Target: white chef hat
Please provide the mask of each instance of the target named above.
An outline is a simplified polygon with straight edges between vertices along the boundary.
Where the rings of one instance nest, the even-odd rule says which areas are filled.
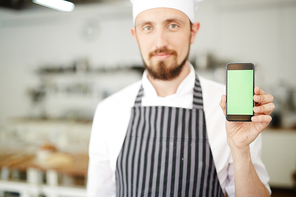
[[[203,0],[130,0],[133,6],[133,21],[135,24],[135,20],[138,14],[146,10],[154,8],[171,8],[176,9],[181,11],[187,15],[191,22],[194,22],[194,12],[198,7],[200,3]]]

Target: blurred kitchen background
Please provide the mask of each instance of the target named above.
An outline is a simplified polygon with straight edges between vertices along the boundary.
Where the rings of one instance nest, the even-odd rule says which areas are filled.
[[[63,12],[41,6],[29,0],[0,0],[0,137],[0,196],[51,196],[85,196],[85,189],[88,158],[87,153],[92,120],[97,103],[109,95],[136,81],[140,80],[143,70],[141,57],[136,43],[129,30],[133,26],[130,1],[126,0],[73,0],[75,7],[73,11]],[[296,0],[205,0],[196,13],[196,18],[202,25],[190,52],[190,61],[196,68],[198,74],[221,83],[225,83],[225,65],[229,62],[253,62],[256,66],[256,84],[267,93],[274,95],[276,107],[271,125],[263,134],[262,158],[270,175],[270,184],[274,192],[272,196],[295,196],[296,160]]]

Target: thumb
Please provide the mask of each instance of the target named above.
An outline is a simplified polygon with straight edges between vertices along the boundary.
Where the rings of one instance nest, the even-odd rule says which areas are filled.
[[[221,98],[221,100],[219,104],[225,116],[226,112],[226,95],[222,95]]]

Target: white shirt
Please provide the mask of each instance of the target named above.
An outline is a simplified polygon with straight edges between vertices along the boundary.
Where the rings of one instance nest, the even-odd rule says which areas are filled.
[[[89,157],[90,155],[88,174],[87,193],[88,197],[115,197],[115,178],[116,162],[124,140],[130,117],[131,107],[133,107],[135,99],[142,83],[144,90],[144,94],[142,101],[142,106],[167,106],[185,108],[192,108],[193,92],[195,77],[195,73],[194,69],[190,64],[190,73],[182,82],[179,86],[175,94],[163,98],[158,96],[155,90],[147,77],[147,72],[144,73],[141,81],[137,82],[114,94],[99,103],[94,117],[89,148]],[[227,193],[230,197],[235,196],[233,160],[227,143],[225,127],[225,118],[219,104],[221,95],[225,93],[225,86],[206,79],[199,76],[202,89],[204,110],[209,141],[215,164],[219,181],[223,191]],[[261,136],[260,134],[250,147],[253,165],[261,181],[271,193],[268,183],[269,177],[264,165],[261,160]]]

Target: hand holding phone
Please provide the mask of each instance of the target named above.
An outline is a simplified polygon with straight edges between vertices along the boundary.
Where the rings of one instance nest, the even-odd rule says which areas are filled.
[[[227,96],[222,94],[221,99],[219,104],[228,121],[225,121],[225,127],[227,135],[227,141],[229,146],[232,151],[239,150],[248,150],[249,146],[268,125],[271,120],[271,114],[275,107],[273,103],[273,96],[264,92],[263,90],[258,87],[254,87],[254,64],[229,64],[226,69],[227,71]],[[253,102],[257,102],[255,108]],[[232,79],[233,75],[234,73],[235,77]]]
[[[251,63],[229,63],[226,67],[226,107],[226,119],[229,121],[236,121],[240,122],[251,121],[251,117],[255,115],[253,110],[254,104],[253,95],[254,97],[254,65]]]

